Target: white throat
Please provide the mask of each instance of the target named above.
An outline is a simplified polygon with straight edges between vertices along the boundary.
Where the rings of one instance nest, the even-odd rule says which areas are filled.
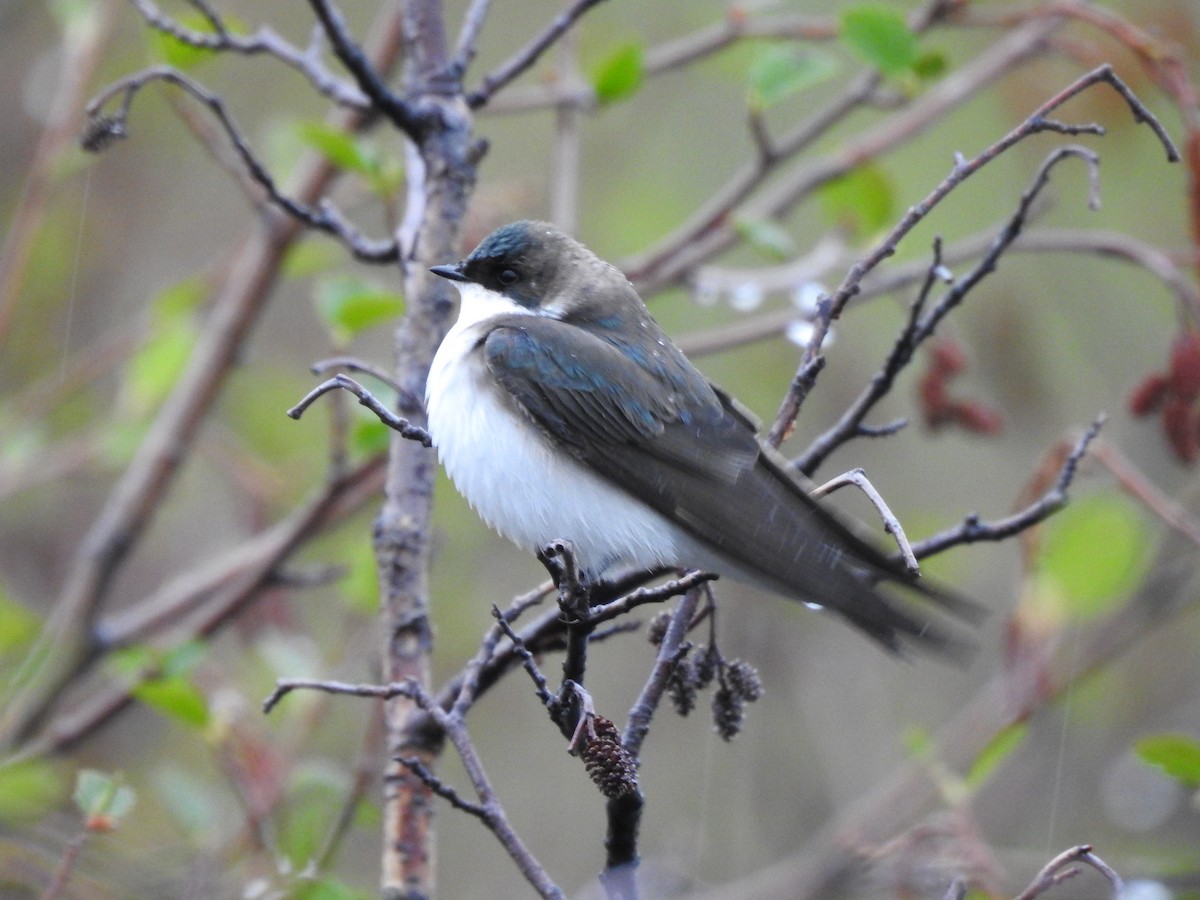
[[[455,283],[463,297],[459,317],[440,346],[431,365],[426,392],[429,428],[441,462],[460,493],[490,526],[526,550],[535,552],[556,538],[573,542],[580,567],[596,575],[616,563],[647,568],[678,563],[687,536],[679,527],[585,467],[550,440],[498,387],[477,346],[494,317],[537,314],[500,294],[473,283]]]

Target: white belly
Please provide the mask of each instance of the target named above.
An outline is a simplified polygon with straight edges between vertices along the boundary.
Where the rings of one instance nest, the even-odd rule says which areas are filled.
[[[440,460],[460,493],[489,525],[525,550],[535,552],[557,538],[572,542],[581,568],[594,575],[615,564],[645,567],[680,564],[679,544],[688,542],[678,527],[589,470],[553,444],[521,412],[504,404],[478,353],[471,350],[481,317],[470,305],[483,299],[472,295],[473,285],[463,285],[464,307],[460,318],[442,343],[432,363],[427,388],[428,423]]]

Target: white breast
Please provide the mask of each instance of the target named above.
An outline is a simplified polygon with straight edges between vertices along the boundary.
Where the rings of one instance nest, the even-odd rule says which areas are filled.
[[[571,540],[582,568],[595,575],[614,564],[648,567],[678,564],[682,530],[592,472],[553,444],[519,410],[503,402],[499,390],[474,346],[490,318],[500,314],[534,313],[476,284],[458,284],[463,299],[459,318],[437,351],[430,370],[426,396],[430,430],[440,459],[457,489],[488,524],[524,549],[535,552],[554,539]]]

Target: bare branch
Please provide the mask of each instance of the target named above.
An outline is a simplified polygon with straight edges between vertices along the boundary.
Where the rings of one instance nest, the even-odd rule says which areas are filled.
[[[497,838],[529,882],[542,897],[562,900],[565,896],[517,835],[500,804],[461,716],[446,711],[423,689],[411,679],[387,684],[356,684],[320,679],[278,679],[274,690],[263,702],[264,713],[268,713],[288,694],[296,690],[316,690],[329,693],[387,700],[402,696],[413,700],[420,709],[432,718],[454,745],[480,801],[477,805],[467,803],[435,777],[423,763],[414,757],[402,756],[397,760],[412,772],[426,787],[479,818]]]
[[[932,536],[913,545],[913,552],[918,559],[940,553],[953,546],[978,542],[1003,540],[1021,532],[1044,520],[1067,504],[1068,491],[1074,479],[1079,463],[1104,424],[1106,417],[1101,414],[1077,442],[1063,464],[1056,482],[1043,496],[1020,511],[1008,517],[990,522],[982,522],[977,515],[970,515],[959,525]]]
[[[1083,76],[1040,106],[1023,123],[969,161],[957,156],[953,170],[925,199],[911,207],[873,251],[853,266],[831,297],[828,315],[819,318],[798,369],[798,375],[783,402],[770,431],[768,441],[777,447],[789,432],[802,403],[807,389],[799,374],[806,371],[817,356],[831,323],[839,317],[846,304],[858,293],[861,280],[885,259],[891,256],[905,235],[962,182],[1011,147],[1032,135],[1044,131],[1062,131],[1061,124],[1047,118],[1048,114],[1084,90],[1098,83],[1108,83],[1127,101],[1137,121],[1148,123],[1165,147],[1168,161],[1177,161],[1180,155],[1162,126],[1115,74],[1111,66],[1103,65]],[[1080,156],[1096,164],[1095,154],[1085,148],[1063,148],[1057,158],[1052,155],[1039,173],[1038,181],[1044,180],[1050,167],[1064,155]],[[1022,212],[1009,223],[1019,233],[1028,204],[1023,197]],[[991,270],[980,266],[977,270],[976,282]],[[1093,173],[1091,199],[1096,204],[1095,177]],[[1085,126],[1095,133],[1099,126]],[[1010,244],[1015,232],[1004,242]],[[929,323],[936,326],[936,318]]]
[[[287,416],[298,420],[313,402],[319,397],[333,390],[342,389],[348,391],[358,397],[359,403],[373,412],[386,425],[407,439],[415,441],[427,447],[432,447],[432,437],[426,429],[412,424],[406,419],[395,414],[385,406],[368,390],[358,382],[345,375],[339,374],[314,388],[292,408],[287,411]]]
[[[795,168],[784,179],[773,181],[771,191],[739,207],[742,217],[753,220],[771,220],[783,215],[820,186],[912,138],[1021,61],[1041,51],[1044,40],[1062,25],[1061,20],[1051,16],[1027,24],[996,41],[988,50],[919,97],[912,104],[842,146],[834,155]],[[729,215],[762,179],[762,174],[744,167],[680,228],[665,237],[657,246],[622,265],[638,289],[646,293],[681,280],[697,265],[732,246],[738,238],[735,216]],[[877,73],[865,72],[834,102],[777,144],[781,157],[808,144],[870,98],[877,83]]]
[[[193,2],[202,12],[213,29],[213,33],[201,32],[189,29],[165,14],[150,0],[132,0],[134,6],[151,27],[189,46],[216,52],[228,51],[249,55],[264,54],[274,57],[304,75],[320,94],[341,105],[361,110],[369,109],[370,103],[367,97],[353,85],[336,78],[324,66],[320,57],[320,43],[315,43],[306,50],[301,51],[268,27],[261,27],[253,34],[243,35],[233,32],[207,3]]]
[[[1200,324],[1200,292],[1166,251],[1130,235],[1115,231],[1072,229],[1034,229],[1025,231],[1009,246],[1009,253],[1073,253],[1116,259],[1138,266],[1163,283],[1176,299],[1182,321]],[[795,310],[787,307],[749,316],[714,329],[682,335],[675,341],[689,357],[719,352],[778,335],[798,318]],[[842,264],[815,251],[802,259],[817,265],[798,267],[793,279],[791,263],[760,269],[702,268],[695,277],[700,290],[710,285],[718,289],[752,280],[766,292],[790,289],[799,281],[818,280],[822,274]],[[929,274],[929,263],[916,260],[873,272],[864,281],[854,303],[883,296],[918,284]],[[942,255],[944,264],[951,267],[981,256],[995,241],[995,233],[987,232],[964,238],[944,247]]]
[[[91,119],[88,132],[83,139],[85,148],[94,150],[102,148],[108,139],[126,136],[128,115],[135,95],[145,86],[156,81],[165,81],[178,87],[209,107],[214,113],[253,180],[263,187],[272,202],[305,224],[334,236],[344,243],[359,260],[378,263],[395,261],[399,256],[395,240],[371,240],[364,237],[329,200],[324,199],[315,207],[289,197],[279,190],[274,179],[253,151],[244,135],[228,111],[220,95],[210,92],[174,68],[167,66],[156,66],[123,78],[107,88],[88,104],[87,111]],[[102,116],[99,111],[117,94],[123,94],[117,113],[112,116]]]
[[[337,56],[355,79],[359,87],[371,103],[373,109],[383,114],[414,141],[419,142],[427,124],[408,103],[390,90],[382,80],[380,73],[367,57],[351,36],[339,8],[326,0],[309,0],[310,5],[325,31]]]
[[[485,105],[494,94],[534,64],[546,50],[584,14],[603,0],[577,0],[551,22],[546,28],[495,70],[484,77],[479,87],[466,95],[467,103],[474,110]]]
[[[630,712],[621,743],[635,756],[640,755],[641,746],[649,729],[650,722],[664,692],[671,669],[677,661],[685,638],[692,625],[699,598],[699,586],[702,582],[697,582],[680,595],[681,599],[671,614],[671,619],[660,645],[653,668]]]
[[[883,498],[867,478],[863,469],[859,467],[838,476],[813,490],[810,494],[815,497],[825,496],[842,487],[853,485],[863,491],[883,519],[885,531],[895,538],[906,570],[911,575],[915,576],[919,574],[919,565],[898,518],[893,514]]]
[[[354,357],[340,356],[316,361],[310,365],[310,370],[315,374],[323,374],[333,369],[346,369],[350,371],[368,374],[385,384],[398,394],[403,393],[403,389],[390,372],[368,361]]]
[[[1141,103],[1107,64],[1082,76],[1040,106],[1018,126],[970,161],[956,155],[954,169],[919,203],[913,205],[874,250],[853,266],[830,299],[828,313],[819,317],[794,379],[769,433],[768,442],[777,447],[790,431],[806,395],[816,380],[812,370],[830,326],[857,292],[864,276],[894,253],[900,241],[952,191],[978,170],[1026,138],[1043,131],[1062,131],[1062,123],[1048,119],[1048,114],[1094,84],[1109,83],[1132,108],[1136,120],[1149,124],[1165,147],[1167,161],[1174,162],[1181,158],[1162,125]],[[1066,156],[1079,156],[1091,163],[1091,203],[1099,204],[1094,170],[1099,159],[1087,148],[1062,148],[1045,161],[1031,189],[1022,200],[1019,211],[999,238],[989,265],[978,265],[973,278],[955,287],[960,299],[977,282],[991,271],[1002,249],[1000,245],[1008,246],[1019,232],[1033,198],[1048,177],[1049,169]],[[929,318],[928,326],[920,325],[916,332],[930,332],[948,309]],[[1103,133],[1099,126],[1079,126],[1092,133]]]
[[[1139,501],[1166,525],[1184,536],[1200,548],[1200,523],[1178,502],[1159,488],[1115,446],[1108,442],[1099,442],[1092,450],[1092,456],[1113,474],[1120,486]]]
[[[675,596],[681,596],[704,583],[717,580],[720,576],[716,573],[691,571],[679,578],[657,586],[639,588],[615,600],[592,609],[590,618],[593,624],[612,619],[642,605],[662,602]]]
[[[1050,173],[1054,166],[1071,156],[1083,159],[1094,173],[1099,158],[1087,148],[1068,145],[1055,150],[1043,161],[1030,186],[1021,196],[1015,212],[997,234],[988,250],[970,272],[955,281],[933,308],[925,313],[925,304],[935,283],[942,278],[943,269],[940,240],[935,242],[933,257],[920,291],[910,310],[909,316],[880,370],[833,426],[817,438],[792,464],[800,471],[810,475],[837,447],[862,433],[865,416],[891,390],[896,378],[911,360],[917,348],[932,336],[937,326],[984,278],[995,270],[1001,257],[1021,232],[1035,200],[1048,183]],[[812,383],[794,382],[768,435],[767,442],[777,447],[786,436]],[[818,331],[836,317],[834,310],[835,301],[831,299],[828,314],[823,309],[817,323]],[[811,340],[803,358],[811,362],[819,357]]]
[[[479,37],[491,4],[491,0],[473,0],[465,14],[451,65],[451,73],[453,80],[460,83],[474,58],[477,51]]]
[[[502,615],[497,607],[493,606],[493,613],[504,633],[511,641],[513,649],[520,657],[524,668],[534,683],[537,696],[544,706],[550,707],[555,701],[555,695],[549,688],[548,681],[538,666],[532,654],[526,647],[520,636],[516,633]]]
[[[399,756],[396,760],[410,770],[431,790],[450,804],[454,808],[474,816],[487,824],[487,813],[482,805],[465,799],[451,786],[442,781],[428,769],[421,760],[415,757]]]
[[[1093,853],[1091,845],[1079,845],[1061,853],[1049,862],[1038,874],[1030,885],[1013,900],[1031,900],[1042,895],[1050,888],[1078,874],[1081,870],[1072,864],[1079,862],[1085,863],[1100,872],[1110,883],[1114,900],[1119,900],[1124,888],[1123,882],[1118,873]]]

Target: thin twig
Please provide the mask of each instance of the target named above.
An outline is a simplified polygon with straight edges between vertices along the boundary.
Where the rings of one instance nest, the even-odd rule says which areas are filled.
[[[1122,488],[1138,500],[1157,517],[1171,528],[1183,535],[1195,545],[1200,548],[1200,525],[1181,504],[1160,489],[1130,460],[1115,446],[1108,442],[1098,442],[1091,452],[1093,457],[1113,474]]]
[[[90,833],[87,829],[83,829],[66,844],[51,882],[40,896],[39,900],[56,900],[63,895],[84,846],[88,839]]]
[[[923,200],[913,206],[867,256],[854,265],[831,295],[828,315],[818,319],[798,369],[798,373],[807,370],[818,355],[831,323],[839,317],[846,304],[858,293],[862,279],[884,260],[892,255],[903,238],[961,183],[1013,146],[1031,136],[1046,131],[1062,131],[1066,126],[1048,117],[1050,113],[1081,92],[1097,84],[1107,83],[1123,97],[1137,120],[1148,124],[1164,146],[1168,161],[1178,161],[1179,153],[1162,125],[1118,77],[1110,65],[1103,65],[1084,75],[1045,102],[1013,130],[969,161],[959,157],[951,171]],[[805,396],[805,384],[797,377],[784,400],[770,430],[768,441],[777,447],[790,431]],[[1063,151],[1078,156],[1095,155],[1083,147]],[[1078,127],[1091,133],[1103,133],[1101,126],[1090,124]],[[1052,163],[1047,160],[1038,177],[1043,179]],[[1024,216],[1009,223],[1019,231]],[[980,270],[978,277],[982,278],[989,270]]]
[[[1003,37],[950,78],[943,79],[905,109],[859,135],[830,156],[794,168],[783,180],[772,181],[771,190],[741,205],[764,175],[757,171],[757,163],[744,167],[685,223],[660,241],[656,246],[623,265],[635,287],[646,293],[678,282],[700,264],[732,246],[738,240],[737,219],[771,220],[780,218],[814,190],[913,137],[1016,64],[1039,50],[1044,40],[1062,24],[1051,17],[1017,29]],[[879,74],[869,71],[856,78],[839,98],[776,144],[781,159],[806,146],[875,95]],[[930,6],[931,15],[945,6],[935,3]],[[735,206],[741,215],[733,215]]]
[[[468,105],[474,110],[485,105],[494,94],[534,64],[547,49],[588,10],[599,4],[603,0],[576,0],[573,4],[557,16],[547,27],[496,69],[484,77],[479,87],[466,95]]]
[[[412,424],[406,419],[395,414],[385,406],[368,390],[358,382],[344,375],[339,374],[315,387],[293,407],[287,411],[287,416],[298,420],[317,398],[331,391],[341,389],[348,391],[357,397],[360,404],[369,409],[386,425],[407,439],[415,441],[427,447],[432,447],[432,437],[426,429]]]
[[[314,374],[323,374],[333,369],[341,369],[368,374],[385,384],[399,394],[403,393],[403,388],[388,370],[369,362],[355,357],[339,356],[316,361],[310,365],[310,371]]]
[[[613,601],[592,608],[590,617],[593,625],[615,618],[641,605],[662,602],[676,596],[680,596],[704,583],[718,580],[720,576],[713,572],[691,571],[678,578],[657,586],[639,588]]]
[[[798,470],[809,475],[837,448],[862,433],[864,418],[891,389],[896,379],[911,360],[917,348],[932,336],[938,324],[954,309],[961,305],[969,294],[985,277],[994,272],[1001,258],[1021,232],[1036,199],[1048,183],[1051,170],[1065,159],[1075,157],[1083,159],[1093,173],[1098,162],[1096,155],[1086,148],[1069,145],[1057,148],[1047,156],[1018,202],[1016,210],[994,238],[988,250],[974,267],[962,277],[956,278],[938,302],[926,313],[925,307],[930,291],[942,277],[943,267],[940,240],[935,241],[933,255],[921,288],[906,321],[881,368],[833,426],[815,439],[792,463]],[[777,447],[792,424],[805,395],[798,389],[789,392],[768,436],[768,441]],[[811,341],[805,353],[805,358],[816,359],[814,346]],[[832,310],[821,321],[827,326],[833,314]],[[1098,203],[1093,181],[1092,204]]]
[[[634,757],[640,755],[640,748],[649,729],[650,722],[666,687],[671,670],[678,660],[680,649],[692,624],[699,599],[699,581],[683,593],[673,613],[659,648],[654,665],[637,699],[631,708],[621,742]]]
[[[914,576],[919,575],[919,565],[899,520],[890,509],[886,502],[866,476],[862,468],[858,467],[840,475],[813,490],[810,494],[814,497],[824,496],[840,488],[851,485],[858,487],[868,498],[883,520],[885,531],[893,536],[897,543],[904,566],[908,573]]]
[[[325,0],[309,0],[310,5],[325,31],[337,56],[355,79],[359,87],[372,104],[372,109],[385,115],[403,132],[419,143],[427,127],[427,123],[408,103],[390,90],[384,82],[379,71],[353,39],[339,8]]]
[[[541,671],[533,655],[525,646],[521,638],[504,618],[497,607],[493,606],[493,613],[505,634],[511,640],[513,651],[521,657],[522,664],[535,686],[535,692],[545,707],[550,707],[555,701],[555,695],[549,688],[548,680]]]
[[[360,233],[331,201],[324,199],[315,208],[281,192],[272,176],[253,150],[219,94],[212,93],[181,72],[169,66],[155,66],[122,78],[97,95],[86,107],[92,122],[84,139],[85,148],[100,149],[110,137],[125,137],[127,130],[127,120],[134,97],[147,84],[162,81],[175,85],[211,109],[231,142],[250,176],[264,189],[270,201],[305,224],[338,238],[360,260],[377,263],[394,262],[399,258],[395,240],[371,240]],[[101,115],[102,108],[119,93],[123,97],[115,115]]]
[[[397,760],[416,775],[427,787],[450,804],[454,808],[474,816],[487,824],[487,814],[484,808],[479,804],[466,800],[451,786],[442,781],[427,768],[422,761],[415,757],[399,756]]]
[[[480,35],[492,0],[472,0],[471,4],[464,15],[463,21],[451,66],[451,75],[454,81],[460,82],[468,69],[476,54]]]
[[[1032,900],[1063,881],[1080,873],[1075,863],[1085,863],[1100,872],[1109,882],[1114,900],[1120,898],[1125,885],[1117,873],[1101,859],[1093,853],[1091,845],[1079,845],[1063,852],[1050,861],[1037,875],[1029,886],[1014,898],[1014,900]]]
[[[919,559],[942,552],[953,546],[978,542],[1003,540],[1028,529],[1052,515],[1067,503],[1069,489],[1074,479],[1079,463],[1107,418],[1102,413],[1077,442],[1065,461],[1053,486],[1039,498],[1011,516],[989,522],[982,522],[977,515],[970,515],[960,524],[914,544],[913,553]]]
[[[407,697],[432,718],[453,744],[479,799],[479,804],[468,804],[447,788],[419,761],[406,756],[399,759],[428,789],[448,798],[452,794],[465,809],[478,817],[497,838],[526,878],[542,897],[562,900],[565,896],[521,840],[509,821],[486,774],[476,748],[471,740],[462,717],[448,712],[420,686],[410,679],[388,684],[356,684],[320,679],[278,679],[274,690],[263,702],[264,713],[268,713],[288,694],[296,690],[316,690],[335,694],[388,700],[397,697]],[[446,792],[440,790],[434,785],[440,785]]]
[[[232,31],[208,4],[192,3],[203,12],[213,32],[202,32],[187,28],[161,11],[151,0],[131,0],[134,6],[151,27],[189,46],[218,52],[229,51],[248,55],[265,54],[275,58],[304,75],[319,93],[340,105],[367,111],[370,105],[368,98],[353,85],[333,76],[321,62],[319,44],[302,51],[268,27],[261,27],[252,34],[242,35]]]
[[[1070,253],[1116,259],[1140,267],[1163,284],[1175,298],[1182,322],[1199,327],[1200,292],[1166,251],[1133,236],[1110,230],[1058,229],[1039,228],[1024,231],[1009,247],[1009,253]],[[797,312],[791,305],[729,322],[718,328],[684,334],[675,341],[689,357],[721,352],[778,335],[797,319]],[[696,276],[699,291],[711,284],[718,290],[751,280],[767,292],[793,289],[798,281],[819,281],[824,273],[841,266],[841,262],[814,253],[804,258],[820,265],[798,269],[799,278],[793,278],[789,262],[776,267],[749,269],[701,269]],[[864,279],[855,304],[909,288],[927,278],[930,266],[925,260],[915,260],[876,271]],[[943,264],[950,268],[983,255],[995,241],[995,234],[990,231],[963,238],[943,247]]]

